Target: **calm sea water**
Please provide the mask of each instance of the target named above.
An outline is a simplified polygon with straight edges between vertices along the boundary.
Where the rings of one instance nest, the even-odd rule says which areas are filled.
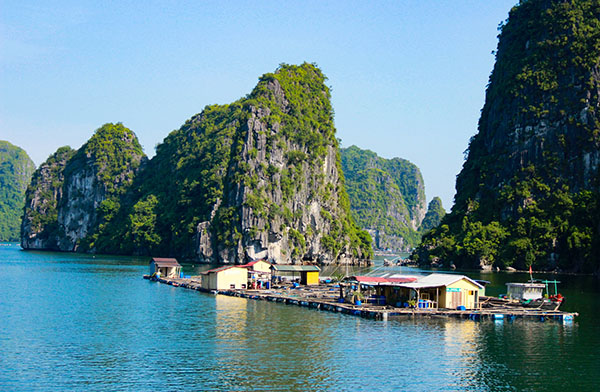
[[[590,277],[560,276],[562,293],[568,298],[563,308],[581,313],[573,324],[523,321],[482,322],[436,319],[374,321],[351,316],[274,303],[211,295],[150,282],[141,278],[147,270],[147,259],[21,251],[17,245],[0,247],[0,391],[73,390],[111,391],[118,390],[150,391],[163,390],[218,391],[600,391],[600,293],[598,279]],[[503,292],[505,281],[525,281],[527,276],[516,274],[488,274],[481,276],[493,283],[487,290],[493,294]],[[190,274],[199,268],[190,266],[185,268]],[[414,269],[402,269],[403,273],[413,273]]]

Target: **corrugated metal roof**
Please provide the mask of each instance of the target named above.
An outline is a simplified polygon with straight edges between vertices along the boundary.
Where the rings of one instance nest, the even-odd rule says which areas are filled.
[[[465,279],[480,288],[484,288],[482,285],[467,277],[463,275],[445,274],[434,273],[424,277],[420,279],[416,282],[404,284],[401,286],[404,287],[417,289],[424,288],[431,288],[435,287],[448,286],[460,280]]]
[[[285,272],[303,272],[301,271],[307,272],[320,271],[320,268],[318,266],[310,265],[272,265],[271,268],[276,271]]]

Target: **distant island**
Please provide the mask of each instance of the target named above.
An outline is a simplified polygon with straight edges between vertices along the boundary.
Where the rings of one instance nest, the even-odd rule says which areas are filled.
[[[374,240],[374,246],[379,250],[406,251],[416,246],[420,242],[421,234],[438,225],[445,213],[439,197],[434,198],[426,210],[426,204],[424,183],[420,170],[415,164],[400,158],[386,159],[379,156],[374,152],[353,146],[340,149],[345,183],[350,200],[351,211],[359,226],[369,231]]]
[[[13,241],[18,241],[20,237],[20,230],[21,216],[23,209],[25,192],[35,169],[35,165],[28,155],[23,149],[8,142],[0,140],[0,241],[6,242]]]

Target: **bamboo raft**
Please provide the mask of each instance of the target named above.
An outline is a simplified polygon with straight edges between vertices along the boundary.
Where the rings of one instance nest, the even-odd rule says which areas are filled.
[[[547,310],[513,305],[509,306],[494,306],[476,309],[461,310],[447,309],[398,308],[388,305],[377,305],[369,304],[355,305],[347,303],[339,302],[339,289],[332,284],[311,286],[275,288],[268,290],[236,289],[222,290],[207,290],[201,287],[201,283],[193,278],[152,278],[148,275],[144,275],[144,279],[150,279],[161,283],[203,292],[209,292],[216,295],[224,295],[256,300],[261,300],[347,314],[379,320],[387,320],[391,318],[430,317],[467,319],[476,321],[485,320],[511,320],[520,319],[546,321],[572,322],[579,313],[566,312],[555,310]]]

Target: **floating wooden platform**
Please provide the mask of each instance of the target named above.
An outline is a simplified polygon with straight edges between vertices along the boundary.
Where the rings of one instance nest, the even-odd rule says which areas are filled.
[[[252,290],[248,289],[236,290],[212,290],[211,293],[257,300],[262,300],[287,304],[360,316],[366,318],[385,320],[392,318],[415,317],[449,317],[474,320],[509,320],[522,319],[542,321],[553,320],[563,322],[572,322],[578,313],[563,312],[556,310],[544,310],[533,308],[520,307],[500,308],[486,308],[474,310],[432,309],[408,308],[398,308],[387,305],[379,305],[365,304],[358,306],[347,303],[338,303],[339,289],[330,284],[329,285],[307,286],[301,286],[297,288],[275,288],[268,290]],[[193,279],[181,278],[151,278],[147,275],[143,275],[145,279],[151,279],[164,284],[205,292],[210,292],[202,288],[200,282]]]

